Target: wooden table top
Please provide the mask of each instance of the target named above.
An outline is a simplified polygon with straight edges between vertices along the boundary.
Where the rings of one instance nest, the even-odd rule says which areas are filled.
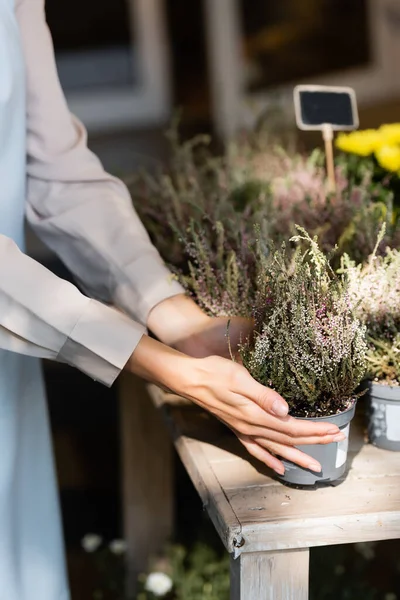
[[[375,448],[364,441],[364,418],[362,405],[352,423],[349,444],[348,473],[334,485],[303,489],[294,489],[283,484],[265,467],[249,455],[231,432],[206,412],[176,396],[165,393],[155,386],[148,386],[151,397],[167,416],[178,452],[227,550],[236,557],[243,552],[268,551],[346,543],[400,538],[400,454]]]

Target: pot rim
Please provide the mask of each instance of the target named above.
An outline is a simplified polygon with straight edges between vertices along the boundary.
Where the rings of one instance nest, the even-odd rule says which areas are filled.
[[[368,389],[369,397],[374,399],[378,401],[389,403],[400,403],[400,386],[392,386],[385,384],[373,381],[368,381]]]
[[[368,386],[370,386],[371,388],[372,385],[377,386],[384,388],[391,389],[396,389],[400,390],[400,385],[391,385],[387,383],[385,383],[381,381],[377,381],[369,379],[367,381],[366,379]]]
[[[355,398],[352,403],[351,406],[344,411],[326,416],[316,417],[298,417],[294,416],[293,418],[300,420],[311,421],[330,421],[335,418],[346,416],[349,412],[355,411],[356,403],[357,405],[358,398]]]

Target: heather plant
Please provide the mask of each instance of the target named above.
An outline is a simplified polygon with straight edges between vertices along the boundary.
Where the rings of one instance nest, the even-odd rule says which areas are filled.
[[[300,247],[290,261],[285,247],[271,253],[264,259],[259,287],[259,297],[255,312],[255,336],[241,345],[240,352],[243,363],[257,381],[276,390],[288,401],[291,413],[296,416],[309,417],[332,415],[349,408],[355,400],[355,390],[365,374],[366,363],[365,359],[366,349],[363,326],[353,313],[345,277],[334,272],[326,255],[319,247],[316,238],[311,238],[305,230],[298,226],[298,234],[290,241],[303,244],[307,247]]]
[[[386,236],[381,245],[400,246],[400,233],[393,222],[392,195],[384,195],[385,188],[381,186],[371,190],[371,176],[366,169],[362,179],[356,182],[348,178],[343,164],[337,167],[337,193],[331,193],[327,186],[322,154],[316,151],[307,157],[277,145],[265,131],[242,136],[231,143],[221,155],[213,154],[208,136],[199,136],[181,143],[176,126],[168,134],[171,146],[170,166],[155,173],[143,172],[131,178],[129,185],[136,209],[165,261],[188,274],[188,259],[193,262],[193,247],[198,243],[197,234],[207,246],[208,259],[214,266],[217,262],[219,239],[217,223],[223,224],[225,242],[230,250],[240,255],[244,239],[252,238],[254,225],[259,223],[265,240],[273,241],[277,244],[295,234],[294,224],[299,223],[312,235],[318,235],[320,246],[327,253],[337,244],[341,252],[347,252],[354,260],[363,261],[373,250],[377,233],[383,222],[387,225]],[[196,224],[195,237],[192,223]]]
[[[375,251],[365,264],[357,264],[345,255],[342,260],[342,267],[348,278],[350,298],[361,321],[365,324],[367,332],[368,350],[367,358],[370,377],[380,381],[395,384],[400,384],[400,251],[395,249],[386,248],[385,254],[379,257]],[[378,239],[378,244],[383,235],[383,230]]]
[[[295,223],[299,224],[313,236],[317,235],[321,249],[326,252],[331,252],[337,245],[339,253],[346,252],[358,260],[365,259],[373,250],[377,234],[383,222],[388,224],[386,238],[392,240],[396,234],[390,226],[391,214],[391,206],[390,201],[384,203],[370,194],[367,180],[358,185],[350,185],[342,168],[338,167],[336,171],[337,188],[335,193],[329,192],[324,169],[321,165],[321,154],[317,151],[309,158],[299,157],[296,161],[292,161],[291,168],[283,175],[274,178],[271,182],[271,205],[269,211],[270,217],[268,221],[270,237],[276,244],[295,234]]]
[[[127,182],[137,211],[146,228],[165,261],[172,265],[186,268],[185,239],[192,222],[200,223],[205,236],[214,248],[218,241],[214,225],[218,221],[224,222],[225,236],[234,238],[242,220],[251,221],[251,211],[241,205],[239,200],[235,203],[231,197],[234,184],[231,180],[231,172],[227,165],[226,155],[214,155],[210,149],[210,137],[201,135],[185,142],[180,141],[177,129],[173,127],[168,134],[171,150],[171,157],[168,167],[155,173],[144,171],[134,176]]]
[[[185,252],[188,257],[188,273],[178,272],[178,278],[195,301],[211,316],[251,316],[257,294],[258,271],[261,264],[259,253],[243,225],[238,228],[233,239],[227,239],[225,228],[222,222],[218,221],[212,227],[216,242],[214,247],[203,230],[192,221],[185,235]]]
[[[177,234],[187,261],[187,267],[175,270],[180,280],[198,304],[210,314],[216,316],[248,315],[252,312],[258,293],[258,274],[262,258],[271,242],[277,245],[295,233],[294,217],[302,224],[306,223],[313,235],[319,233],[321,249],[326,252],[331,252],[340,233],[338,245],[341,251],[352,249],[351,255],[358,259],[370,255],[375,243],[377,231],[385,215],[380,205],[373,203],[369,205],[363,200],[361,190],[352,190],[349,201],[343,202],[344,194],[329,198],[325,194],[325,181],[322,187],[316,174],[314,182],[312,170],[302,172],[309,190],[313,189],[313,197],[309,191],[309,202],[305,204],[303,194],[297,191],[296,185],[291,185],[290,174],[285,181],[280,180],[277,186],[287,186],[287,193],[274,194],[274,208],[269,211],[270,218],[259,218],[257,239],[259,243],[255,245],[255,225],[244,218],[233,227],[231,222],[214,221],[205,215],[200,221],[192,220],[184,232]],[[329,215],[335,216],[334,225],[329,225]],[[292,244],[286,250],[287,256],[293,251]],[[338,267],[338,259],[334,256],[334,265]],[[298,240],[296,244],[302,243],[307,245],[307,241]],[[381,241],[380,247],[386,243],[386,239]],[[290,204],[288,197],[293,199]]]

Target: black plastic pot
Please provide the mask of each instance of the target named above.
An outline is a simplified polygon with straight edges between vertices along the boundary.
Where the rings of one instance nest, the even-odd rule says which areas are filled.
[[[370,381],[368,385],[369,415],[368,432],[371,443],[380,448],[395,451],[400,451],[400,386],[391,386]]]
[[[301,467],[291,462],[284,459],[282,461],[285,467],[285,474],[279,478],[288,483],[301,486],[310,486],[319,483],[327,483],[335,481],[343,475],[346,469],[350,423],[354,416],[355,412],[355,403],[352,407],[343,412],[336,415],[326,417],[305,419],[316,422],[328,422],[338,426],[341,431],[347,435],[345,441],[328,444],[321,444],[302,446],[298,446],[298,449],[302,451],[320,463],[322,467],[322,471],[318,473],[312,471]]]

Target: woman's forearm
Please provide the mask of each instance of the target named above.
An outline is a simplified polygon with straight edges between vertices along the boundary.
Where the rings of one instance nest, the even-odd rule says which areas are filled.
[[[231,319],[224,317],[208,317],[191,298],[181,294],[167,299],[161,302],[152,309],[147,320],[147,326],[162,342],[190,356],[199,358],[214,355],[230,358],[232,352],[235,353],[238,344],[249,336],[253,329],[253,320],[235,317]]]
[[[128,371],[137,375],[148,381],[161,385],[176,393],[185,394],[186,382],[196,376],[196,360],[145,335],[144,335],[127,363],[126,368]]]
[[[179,294],[163,301],[158,304],[150,311],[147,322],[148,327],[161,341],[170,346],[178,347],[187,338],[192,336],[200,330],[203,330],[211,320],[192,299],[183,294]]]

